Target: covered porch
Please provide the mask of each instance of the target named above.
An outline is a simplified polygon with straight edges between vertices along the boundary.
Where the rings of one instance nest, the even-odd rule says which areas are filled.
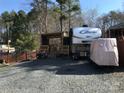
[[[116,38],[117,40],[117,44],[119,55],[119,64],[120,66],[124,66],[124,56],[123,58],[124,52],[124,23],[119,23],[121,24],[118,24],[114,26],[110,27],[107,33],[108,37],[112,38]]]

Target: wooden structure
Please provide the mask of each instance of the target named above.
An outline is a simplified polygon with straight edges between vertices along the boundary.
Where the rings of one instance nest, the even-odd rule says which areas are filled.
[[[107,32],[107,36],[111,38],[116,38],[117,40],[118,49],[119,53],[119,64],[120,66],[124,66],[124,56],[123,58],[124,52],[124,23],[119,23],[121,24],[118,24],[109,28],[109,30]]]
[[[49,56],[55,57],[63,54],[64,55],[69,55],[69,42],[70,44],[69,39],[69,35],[68,37],[64,37],[65,33],[61,32],[55,32],[57,33],[52,33],[42,34],[41,37],[41,44],[40,51],[43,52],[41,51],[46,51],[47,52]]]
[[[36,58],[36,53],[37,55],[36,51],[32,52],[28,53],[30,52],[23,52],[18,54],[12,53],[7,54],[9,53],[0,53],[0,59],[1,61],[5,61],[6,63],[10,63],[19,62],[27,60],[35,60]]]
[[[118,39],[123,37],[124,35],[124,23],[120,23],[120,24],[115,25],[109,28],[107,32],[107,37],[113,38],[117,38]]]

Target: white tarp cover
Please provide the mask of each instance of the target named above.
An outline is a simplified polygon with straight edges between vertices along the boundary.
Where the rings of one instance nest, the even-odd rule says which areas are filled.
[[[90,53],[91,55],[90,56],[91,60],[97,64],[97,65],[110,66],[119,66],[119,60],[118,55],[117,42],[115,38],[101,38],[92,42],[91,47]]]

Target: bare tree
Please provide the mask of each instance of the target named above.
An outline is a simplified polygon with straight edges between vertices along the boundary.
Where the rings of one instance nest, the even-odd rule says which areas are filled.
[[[91,9],[83,12],[83,17],[85,24],[89,25],[87,26],[95,27],[96,25],[96,21],[98,16],[98,12],[96,8],[92,9]]]
[[[120,23],[124,22],[123,19],[124,21],[124,13],[119,11],[110,11],[109,13],[101,16],[97,19],[96,26],[102,29],[103,33],[105,33],[109,28],[110,27]]]
[[[46,0],[33,0],[33,3],[31,4],[33,7],[37,15],[37,21],[39,25],[38,24],[39,32],[42,33],[47,33],[47,5],[48,1]]]

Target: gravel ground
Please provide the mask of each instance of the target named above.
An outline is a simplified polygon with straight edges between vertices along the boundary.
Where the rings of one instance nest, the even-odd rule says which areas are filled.
[[[46,59],[40,61],[26,62],[22,63],[12,66],[0,68],[0,93],[124,93],[124,68],[119,67],[99,67],[94,64],[87,61],[74,61],[67,59]]]

